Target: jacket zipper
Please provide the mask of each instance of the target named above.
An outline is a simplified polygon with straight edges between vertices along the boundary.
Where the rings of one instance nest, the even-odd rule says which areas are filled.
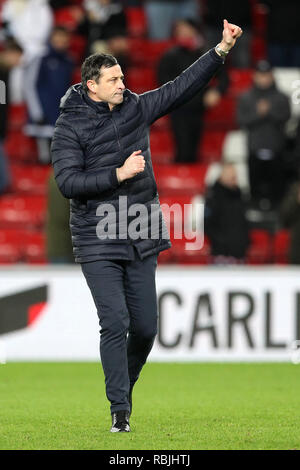
[[[115,121],[113,117],[113,115],[111,115],[111,119],[115,130],[115,133],[117,137],[118,147],[119,145],[119,150],[121,151],[123,150],[121,145],[120,138],[117,126],[116,125]],[[123,184],[126,185],[128,184],[128,182],[126,179]],[[123,162],[122,163],[123,165]]]
[[[123,150],[121,144],[118,130],[115,122],[113,116],[111,116],[111,118],[115,131],[115,133],[117,137],[118,145],[121,152]],[[128,241],[130,245],[133,245],[132,241],[129,237],[128,240]],[[127,185],[128,183],[128,181],[126,179],[122,184]]]

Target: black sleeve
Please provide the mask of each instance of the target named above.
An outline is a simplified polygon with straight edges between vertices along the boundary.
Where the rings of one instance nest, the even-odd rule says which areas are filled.
[[[57,124],[55,129],[51,147],[52,165],[53,163],[55,177],[57,184],[63,196],[69,199],[85,197],[94,197],[105,191],[112,189],[119,185],[116,173],[116,168],[110,168],[101,170],[93,173],[88,173],[85,171],[84,158],[84,153],[74,129],[72,127],[62,124]]]
[[[139,95],[146,122],[150,124],[164,115],[172,111],[188,101],[199,91],[204,88],[219,69],[224,62],[222,58],[212,49],[202,56],[178,76],[175,80],[171,81],[156,89]]]

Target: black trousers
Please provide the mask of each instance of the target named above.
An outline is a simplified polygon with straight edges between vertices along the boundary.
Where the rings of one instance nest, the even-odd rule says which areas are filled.
[[[252,199],[257,201],[264,198],[269,200],[276,205],[282,197],[285,187],[285,179],[283,173],[283,167],[281,157],[280,155],[276,155],[270,160],[265,161],[258,158],[255,153],[250,153],[248,162],[250,187]]]
[[[174,137],[176,149],[175,160],[176,163],[195,163],[197,159],[198,148],[202,133],[202,114],[196,113],[189,113],[185,114],[173,112],[171,115],[171,125]]]
[[[111,412],[123,410],[129,410],[129,389],[136,382],[150,352],[152,348],[157,331],[157,303],[155,279],[155,273],[157,265],[157,255],[150,256],[141,261],[135,251],[135,259],[131,261],[109,261],[105,260],[83,263],[82,270],[92,294],[98,312],[100,327],[100,353],[102,365],[104,371],[107,397],[111,404]]]

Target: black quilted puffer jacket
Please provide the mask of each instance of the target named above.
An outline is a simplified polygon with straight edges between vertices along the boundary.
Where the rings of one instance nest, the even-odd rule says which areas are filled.
[[[223,62],[222,58],[212,49],[200,58],[173,81],[169,82],[157,89],[138,95],[126,89],[123,102],[110,111],[107,102],[94,102],[83,91],[81,84],[72,86],[61,100],[61,113],[57,121],[51,147],[52,159],[56,181],[63,195],[71,200],[71,211],[70,222],[75,259],[79,263],[104,259],[132,259],[134,245],[141,259],[171,247],[166,227],[161,214],[156,183],[152,166],[149,142],[149,127],[156,120],[184,103],[207,84]],[[122,166],[126,159],[136,150],[141,150],[146,162],[145,170],[134,177],[119,184],[116,175],[116,168]],[[147,209],[146,217],[149,224],[145,224],[145,212],[141,218],[140,236],[133,235],[127,229],[140,213],[128,210],[134,204],[143,204]],[[107,236],[102,235],[106,224]]]

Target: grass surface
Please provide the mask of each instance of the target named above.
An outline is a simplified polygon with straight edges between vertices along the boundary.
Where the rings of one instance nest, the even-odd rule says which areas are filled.
[[[11,363],[0,366],[0,449],[101,449],[119,450],[136,449],[173,450],[212,449],[300,449],[300,368],[291,364],[170,364],[150,363],[146,365],[133,393],[133,414],[131,420],[132,433],[112,434],[108,432],[111,424],[108,403],[105,396],[102,370],[100,364],[90,363]]]

